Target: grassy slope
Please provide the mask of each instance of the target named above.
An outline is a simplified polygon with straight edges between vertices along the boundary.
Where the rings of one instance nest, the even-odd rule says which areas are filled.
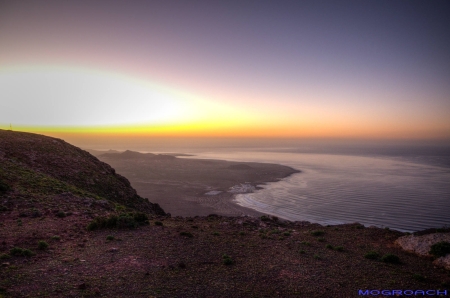
[[[0,130],[0,180],[14,189],[16,194],[43,196],[68,192],[81,196],[85,196],[98,199],[106,199],[113,202],[150,213],[164,214],[164,211],[157,206],[138,196],[127,179],[115,173],[114,169],[107,164],[100,161],[89,153],[67,143],[62,140],[34,134]]]

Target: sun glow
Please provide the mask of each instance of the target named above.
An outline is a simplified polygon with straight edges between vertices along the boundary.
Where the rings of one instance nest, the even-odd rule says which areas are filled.
[[[69,133],[153,135],[198,135],[235,132],[242,126],[255,120],[250,113],[216,100],[207,99],[185,91],[129,76],[107,73],[80,68],[48,67],[34,67],[6,69],[0,72],[0,97],[7,100],[2,100],[0,112],[1,125],[7,128],[11,122],[16,130],[47,133]]]

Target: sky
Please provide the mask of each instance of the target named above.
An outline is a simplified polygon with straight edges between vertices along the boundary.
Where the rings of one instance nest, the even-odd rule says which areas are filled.
[[[375,1],[128,1],[83,1],[25,0],[21,1],[0,1],[0,128],[42,133],[83,142],[94,139],[164,137],[312,138],[335,139],[450,140],[450,1],[379,0]]]

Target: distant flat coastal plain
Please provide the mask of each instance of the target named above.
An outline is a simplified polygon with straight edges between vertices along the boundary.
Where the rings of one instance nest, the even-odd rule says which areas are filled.
[[[88,151],[97,156],[100,160],[109,164],[121,175],[125,176],[136,190],[140,196],[147,198],[153,203],[157,203],[167,212],[174,216],[204,216],[212,213],[229,216],[236,216],[243,215],[258,216],[262,214],[252,209],[242,207],[233,202],[234,195],[238,193],[252,192],[259,185],[269,182],[274,182],[300,171],[283,165],[264,163],[242,162],[234,162],[219,160],[204,160],[184,158],[176,158],[181,154],[162,154],[142,153],[131,151],[120,152],[112,151],[105,152],[90,150]]]

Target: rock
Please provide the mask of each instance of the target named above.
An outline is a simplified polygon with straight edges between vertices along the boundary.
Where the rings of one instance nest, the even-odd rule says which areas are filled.
[[[430,256],[429,252],[432,245],[439,242],[444,241],[450,242],[450,233],[436,233],[432,234],[429,234],[421,236],[409,235],[398,238],[395,242],[395,244],[400,246],[403,250],[414,253],[421,256]]]
[[[439,258],[433,261],[433,265],[437,266],[438,267],[443,267],[448,270],[450,270],[450,254],[447,255]]]
[[[9,267],[10,265],[10,263],[9,262],[5,262],[1,264],[1,267]]]

